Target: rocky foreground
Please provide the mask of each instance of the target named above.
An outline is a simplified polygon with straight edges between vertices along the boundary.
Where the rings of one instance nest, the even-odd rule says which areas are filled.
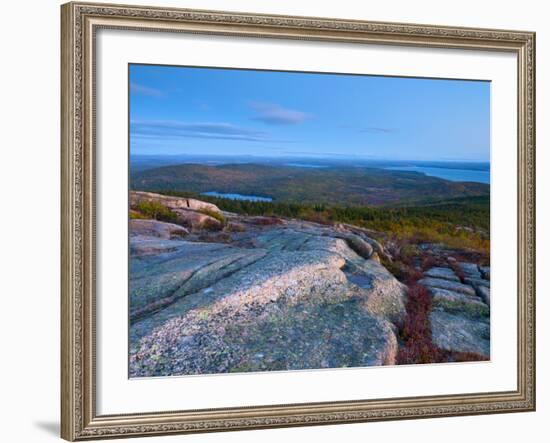
[[[430,315],[430,320],[433,343],[442,349],[460,352],[470,352],[486,357],[490,356],[490,273],[487,267],[479,267],[474,264],[459,262],[455,264],[451,262],[458,271],[461,279],[451,267],[436,267],[429,269],[419,283],[427,287],[432,296],[432,311]]]
[[[368,231],[351,226],[326,226],[303,221],[263,217],[249,217],[223,213],[214,205],[196,200],[133,191],[131,195],[132,208],[144,201],[160,202],[175,214],[173,223],[136,219],[130,220],[130,377],[317,368],[329,368],[396,364],[399,330],[406,317],[407,289],[380,262],[380,258],[391,259],[380,243],[369,237]],[[443,349],[489,355],[489,270],[470,263],[461,263],[468,277],[454,271],[457,267],[436,267],[429,270],[421,281],[431,292],[434,306],[430,318],[434,342]]]

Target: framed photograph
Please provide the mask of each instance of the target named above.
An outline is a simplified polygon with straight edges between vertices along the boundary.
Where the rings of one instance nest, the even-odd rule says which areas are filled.
[[[75,440],[527,411],[535,409],[535,34],[528,32],[100,4],[74,3],[62,5],[62,438]]]

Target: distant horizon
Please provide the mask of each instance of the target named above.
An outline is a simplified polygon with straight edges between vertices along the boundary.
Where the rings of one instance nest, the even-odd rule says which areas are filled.
[[[485,81],[277,71],[129,64],[129,122],[130,150],[133,155],[224,155],[274,157],[298,156],[309,157],[341,157],[395,161],[490,162],[490,82]]]
[[[430,159],[415,159],[411,158],[405,159],[378,158],[368,157],[362,157],[358,155],[351,155],[347,156],[343,155],[309,155],[301,154],[272,156],[259,154],[204,154],[182,153],[156,154],[151,153],[137,154],[130,153],[130,157],[170,157],[174,158],[179,157],[210,157],[231,159],[232,158],[246,158],[267,159],[271,160],[278,159],[282,160],[287,159],[308,159],[313,161],[318,160],[356,160],[377,162],[416,163],[463,163],[486,164],[490,164],[489,160],[453,159],[432,158]]]

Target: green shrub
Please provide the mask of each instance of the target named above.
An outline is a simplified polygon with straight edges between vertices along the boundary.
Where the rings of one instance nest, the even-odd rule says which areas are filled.
[[[219,231],[223,230],[223,224],[221,224],[217,221],[211,219],[210,219],[203,221],[201,229],[205,231],[216,232],[214,231]]]
[[[226,221],[225,217],[221,213],[208,209],[201,209],[197,211],[208,216],[209,216],[217,220],[223,225],[225,225]]]
[[[400,247],[399,256],[400,260],[405,264],[412,265],[415,259],[419,257],[421,254],[417,246],[413,244],[407,243]]]
[[[129,212],[129,218],[132,219],[147,219],[147,217],[143,214],[135,210],[132,210],[132,208]]]
[[[164,205],[158,202],[154,201],[150,201],[142,200],[133,208],[146,218],[154,219],[161,221],[173,222],[177,220],[177,215]]]

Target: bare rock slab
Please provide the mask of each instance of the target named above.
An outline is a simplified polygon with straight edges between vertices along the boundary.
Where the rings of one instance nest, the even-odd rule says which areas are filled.
[[[294,305],[275,303],[266,310],[257,313],[256,317],[236,317],[233,322],[219,324],[215,315],[204,311],[198,313],[192,312],[186,318],[175,319],[167,324],[153,336],[145,337],[141,342],[142,348],[131,356],[130,371],[132,376],[204,374],[216,372],[241,372],[365,366],[395,364],[397,350],[397,340],[389,324],[363,310],[359,301],[350,299],[335,303],[322,303],[318,304],[302,303]]]
[[[401,283],[383,266],[375,260],[370,260],[366,261],[354,262],[347,263],[346,272],[349,281],[360,287],[364,292],[366,296],[365,306],[373,313],[387,319],[394,324],[401,325],[406,317],[406,287]]]
[[[481,278],[481,274],[477,265],[478,264],[466,262],[458,262],[459,267],[465,275],[466,277],[473,278]]]
[[[340,234],[339,237],[345,240],[350,248],[360,256],[368,260],[373,254],[374,250],[370,243],[369,243],[356,234],[349,233],[347,234]]]
[[[185,243],[184,241],[174,240],[165,240],[165,239],[147,236],[136,236],[130,235],[130,243],[129,248],[131,257],[138,258],[142,258],[148,256],[156,256],[176,251]]]
[[[487,280],[490,280],[490,267],[488,266],[479,266],[479,270],[483,278]]]
[[[140,236],[156,237],[164,239],[176,239],[184,237],[189,234],[189,231],[183,227],[175,224],[163,222],[155,220],[133,219],[129,221],[129,231],[131,236],[142,235]]]
[[[475,306],[479,306],[483,307],[484,304],[480,298],[476,296],[472,296],[443,289],[430,287],[429,291],[432,296],[432,303],[436,306],[443,306],[448,305],[452,303],[463,304],[469,304]]]
[[[231,242],[203,238],[191,232],[184,240],[173,239],[167,227],[137,223],[131,226],[130,257],[130,372],[132,376],[176,375],[381,365],[395,364],[398,347],[395,327],[405,316],[406,288],[379,261],[372,259],[375,248],[362,231],[353,231],[344,226],[340,229],[305,221],[267,218],[260,220],[226,214],[230,223],[240,223],[243,228],[230,228]],[[199,205],[180,201],[143,193],[133,198],[157,198],[179,216],[178,222],[194,229],[206,230],[203,221],[216,218],[200,212]]]
[[[215,205],[210,203],[190,198],[177,197],[173,196],[168,196],[149,192],[137,191],[130,191],[130,205],[134,206],[143,201],[153,201],[161,204],[171,209],[184,209],[196,211],[206,210],[220,213],[220,209]]]
[[[443,279],[438,278],[426,277],[417,282],[427,287],[428,289],[433,288],[445,289],[450,291],[464,294],[472,296],[476,296],[475,290],[470,286],[459,282],[455,282]]]
[[[442,309],[433,309],[430,315],[430,321],[432,332],[432,339],[435,345],[442,349],[459,352],[471,352],[482,355],[488,358],[490,355],[490,328],[488,320],[484,319],[467,317],[459,314],[450,313]]]
[[[443,267],[433,267],[424,273],[425,277],[430,277],[438,279],[442,279],[451,281],[456,282],[460,282],[459,278],[454,272],[451,268]]]
[[[220,221],[209,215],[198,212],[192,210],[184,209],[173,209],[172,211],[176,214],[177,218],[177,222],[191,229],[196,230],[222,230],[222,224]]]
[[[131,282],[130,371],[132,376],[173,375],[380,365],[395,363],[398,348],[395,327],[405,316],[406,289],[381,263],[365,257],[372,257],[371,246],[358,236],[351,242],[347,233],[312,223],[286,220],[280,224],[262,225],[247,224],[246,230],[234,232],[231,244],[154,239],[135,236],[131,259]]]
[[[163,246],[168,246],[172,243],[172,249],[161,249],[162,253],[141,255],[131,254],[130,261],[130,317],[131,321],[164,307],[189,293],[195,292],[232,273],[265,255],[265,251],[260,250],[250,251],[217,244],[172,241],[162,242],[144,241],[138,238],[131,241],[131,251],[146,244],[149,249],[154,248],[158,251]]]
[[[479,286],[475,289],[479,297],[489,306],[490,306],[490,288],[485,286]]]
[[[471,278],[467,277],[464,279],[465,283],[466,283],[476,288],[479,286],[483,286],[489,288],[491,283],[487,280],[480,278]]]

